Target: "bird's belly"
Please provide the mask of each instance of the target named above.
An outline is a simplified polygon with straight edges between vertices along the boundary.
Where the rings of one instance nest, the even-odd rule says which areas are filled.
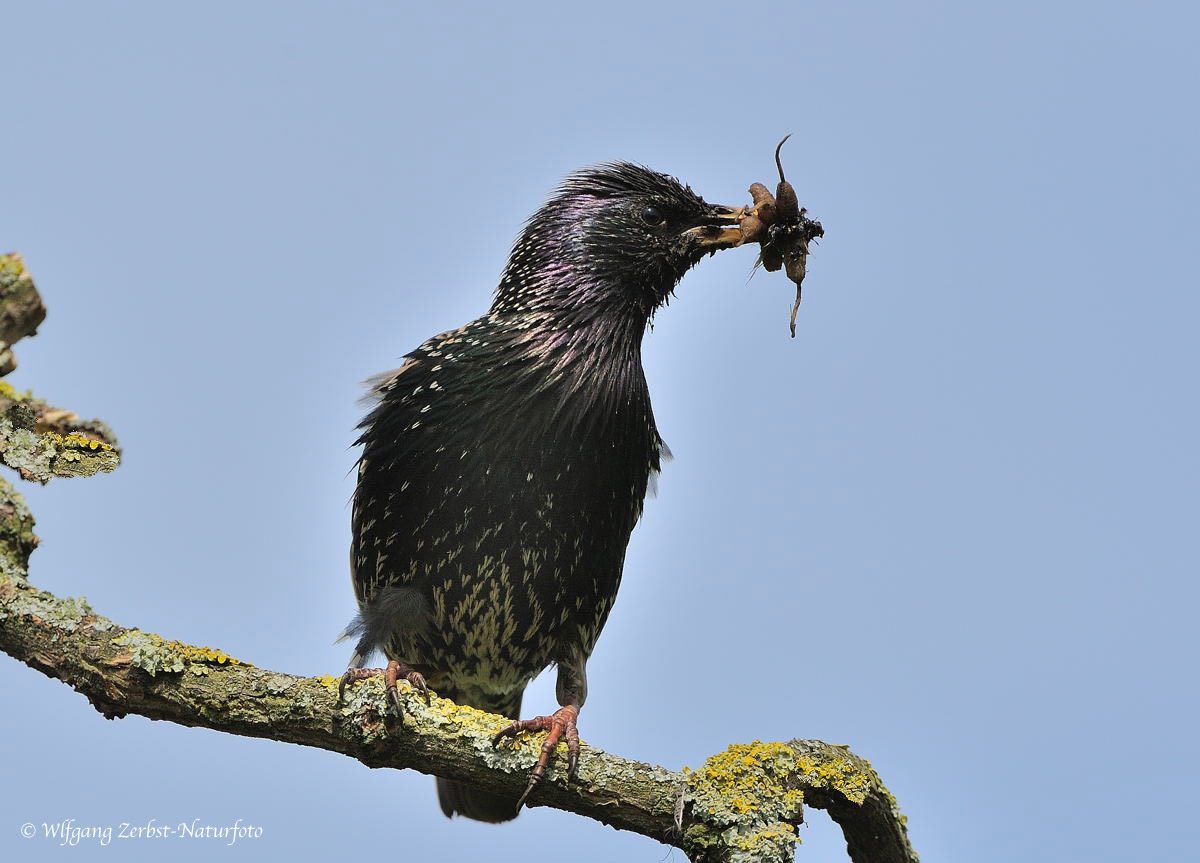
[[[451,681],[456,687],[503,693],[523,685],[547,666],[581,652],[589,655],[618,590],[625,549],[634,522],[627,499],[612,507],[581,506],[569,495],[541,489],[488,505],[463,508],[453,528],[435,537],[421,567],[420,589],[429,604],[429,624],[422,637],[406,646],[411,659]]]

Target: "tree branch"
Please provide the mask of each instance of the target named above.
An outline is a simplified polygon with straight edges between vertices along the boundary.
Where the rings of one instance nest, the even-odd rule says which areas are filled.
[[[392,720],[379,678],[351,685],[344,702],[339,701],[336,680],[328,676],[307,678],[261,669],[209,648],[192,646],[119,625],[93,612],[83,599],[59,598],[29,584],[28,559],[36,544],[32,516],[14,486],[0,478],[0,650],[77,689],[108,719],[132,714],[230,733],[317,747],[351,756],[371,767],[409,768],[518,796],[539,753],[536,739],[493,748],[491,736],[509,720],[435,697],[429,705],[402,684],[405,714],[402,728]],[[916,863],[895,801],[868,763],[844,748],[810,740],[730,746],[696,771],[675,772],[616,756],[585,745],[575,780],[551,769],[529,803],[563,809],[673,845],[698,862],[792,861],[804,804],[826,809],[844,831],[851,860],[875,863]],[[26,398],[2,391],[11,403],[0,426],[5,462],[14,447],[14,432],[38,433],[8,418],[15,405],[37,413]],[[100,469],[116,467],[115,438],[95,429],[83,438],[106,447],[85,448],[84,458],[112,454]],[[51,460],[43,472],[21,470],[27,478],[41,480],[60,473]]]
[[[14,253],[0,256],[0,376],[7,374],[16,368],[16,360],[10,346],[23,337],[35,334],[37,326],[45,319],[46,310],[20,255]]]

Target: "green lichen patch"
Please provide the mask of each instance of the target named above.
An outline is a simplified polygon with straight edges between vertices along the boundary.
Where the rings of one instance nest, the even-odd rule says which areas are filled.
[[[75,632],[86,618],[96,619],[85,597],[70,597],[60,598],[46,592],[33,589],[26,582],[18,586],[0,585],[0,619],[9,618],[28,619],[43,627],[48,627],[58,631],[55,635]]]
[[[0,575],[10,580],[26,581],[28,558],[39,541],[33,532],[34,520],[23,498],[9,482],[0,477]]]
[[[130,630],[110,641],[115,645],[129,648],[132,664],[153,676],[160,672],[179,673],[187,672],[198,675],[208,674],[208,666],[233,665],[249,665],[222,652],[206,646],[200,647],[189,645],[179,641],[169,641],[156,634]]]
[[[65,597],[50,605],[42,614],[43,619],[60,629],[73,632],[86,617],[92,614],[92,610],[85,597]]]

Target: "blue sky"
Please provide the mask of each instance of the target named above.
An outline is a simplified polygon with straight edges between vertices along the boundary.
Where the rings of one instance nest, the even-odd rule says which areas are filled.
[[[748,183],[772,178],[771,147],[786,132],[788,176],[828,234],[811,259],[796,340],[786,337],[792,286],[779,274],[749,276],[753,251],[724,252],[691,272],[645,342],[645,362],[660,429],[674,452],[630,547],[621,594],[591,662],[582,737],[601,748],[670,767],[693,766],[731,742],[811,736],[849,745],[873,763],[898,797],[924,861],[1182,859],[1194,849],[1189,801],[1198,765],[1195,677],[1197,406],[1195,11],[1185,4],[658,4],[444,5],[265,3],[4,4],[1,248],[22,251],[50,309],[38,336],[19,345],[15,385],[113,425],[126,450],[115,475],[24,489],[39,521],[34,582],[63,595],[83,595],[110,618],[296,674],[338,673],[348,650],[332,641],[354,610],[346,563],[358,383],[428,337],[482,313],[519,226],[570,169],[625,158],[680,176],[712,202],[742,203]],[[1,662],[2,853],[7,859],[160,858],[164,847],[146,841],[69,849],[19,837],[20,823],[252,822],[265,830],[255,844],[171,843],[180,860],[395,853],[441,860],[664,860],[663,846],[561,813],[534,809],[504,828],[442,819],[428,776],[373,770],[333,754],[129,718],[108,723],[68,688],[10,660]],[[797,859],[842,860],[837,831],[815,814]],[[530,687],[527,710],[553,707],[552,674]]]

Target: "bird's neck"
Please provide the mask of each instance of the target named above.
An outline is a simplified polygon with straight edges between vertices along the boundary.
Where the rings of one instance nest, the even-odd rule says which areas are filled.
[[[493,316],[505,321],[506,326],[514,335],[514,345],[520,352],[557,376],[588,388],[621,388],[644,385],[641,357],[641,345],[648,321],[645,316],[629,309],[608,309],[602,314],[593,314],[586,310],[570,310],[534,307],[517,313],[493,311]]]
[[[525,229],[514,246],[498,286],[491,311],[504,316],[526,317],[553,338],[562,333],[572,333],[572,338],[616,342],[623,350],[632,347],[638,350],[647,326],[656,311],[667,299],[682,273],[651,272],[600,260],[595,249],[586,246],[579,222],[556,212],[539,214]]]
[[[562,428],[587,428],[597,434],[623,434],[622,429],[636,426],[641,433],[651,426],[648,388],[642,365],[641,347],[649,316],[634,304],[572,302],[568,291],[541,291],[515,291],[522,299],[516,306],[505,303],[501,292],[488,317],[507,336],[503,339],[509,359],[495,367],[523,367],[531,374],[520,402],[508,406],[523,413],[526,424],[543,415]],[[585,293],[616,292],[616,286],[576,282],[571,289]],[[541,404],[542,409],[528,409],[525,402]]]

